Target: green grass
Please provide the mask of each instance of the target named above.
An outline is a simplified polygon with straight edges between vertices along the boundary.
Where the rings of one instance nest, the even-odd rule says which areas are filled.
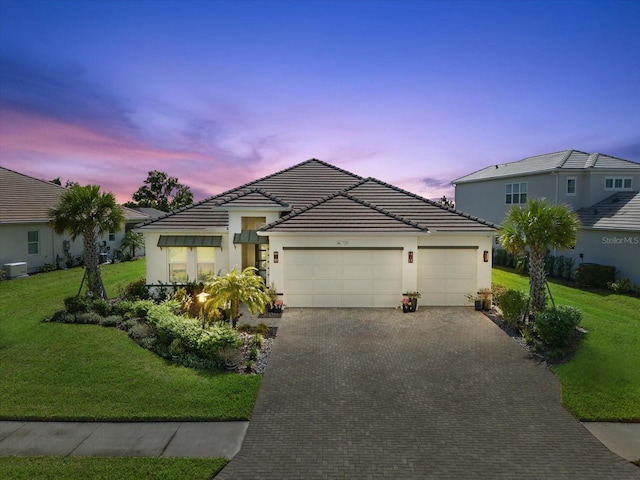
[[[95,480],[125,480],[134,479],[163,480],[178,479],[205,480],[213,478],[226,464],[226,460],[222,458],[214,459],[152,458],[128,457],[47,457],[0,457],[0,468],[3,478],[15,480],[74,480],[78,479]]]
[[[84,270],[78,268],[65,271],[58,271],[0,283],[0,419],[45,420],[221,420],[246,420],[250,418],[261,380],[261,376],[244,376],[233,374],[214,374],[173,365],[137,345],[123,331],[94,325],[48,323],[41,321],[63,307],[63,298],[77,294]],[[110,298],[131,281],[144,277],[145,263],[141,260],[102,266],[105,286]]]
[[[589,331],[583,338],[574,358],[568,363],[552,367],[562,386],[562,401],[566,408],[582,421],[640,421],[640,299],[599,290],[591,291],[577,289],[550,280],[550,288],[556,304],[576,306],[583,312],[582,327]],[[509,271],[493,268],[493,282],[507,287],[528,291],[529,278]]]

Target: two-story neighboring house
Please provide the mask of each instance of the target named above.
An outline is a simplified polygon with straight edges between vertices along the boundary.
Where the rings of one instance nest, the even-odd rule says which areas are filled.
[[[548,202],[569,204],[578,214],[583,224],[574,250],[558,253],[573,258],[576,263],[595,263],[614,266],[619,270],[618,278],[630,278],[635,284],[640,284],[640,187],[640,163],[596,153],[591,154],[575,150],[566,150],[526,158],[512,163],[492,165],[470,174],[454,180],[456,208],[497,224],[501,223],[510,207],[526,204],[528,198],[546,198]]]

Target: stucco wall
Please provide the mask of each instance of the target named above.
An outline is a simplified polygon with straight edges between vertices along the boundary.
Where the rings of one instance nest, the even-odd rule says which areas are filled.
[[[640,231],[634,232],[606,230],[582,230],[578,241],[574,250],[559,252],[563,255],[573,258],[577,267],[581,263],[594,263],[614,266],[618,270],[617,279],[628,278],[634,283],[640,285]],[[584,258],[579,258],[582,253]]]

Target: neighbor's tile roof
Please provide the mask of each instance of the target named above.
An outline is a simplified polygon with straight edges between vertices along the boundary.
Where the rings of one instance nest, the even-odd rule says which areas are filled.
[[[338,193],[321,200],[300,211],[295,212],[272,223],[260,229],[260,231],[273,232],[293,232],[300,233],[309,232],[320,233],[361,232],[375,233],[380,232],[413,232],[426,231],[426,229],[415,223],[345,193]]]
[[[482,231],[490,232],[495,229],[493,224],[445,207],[441,205],[374,179],[366,179],[318,160],[313,159],[231,190],[157,220],[147,222],[141,228],[146,230],[187,229],[228,226],[228,218],[225,209],[231,206],[262,207],[276,206],[279,210],[289,205],[290,214],[260,230],[263,231],[329,232],[358,231],[370,232],[437,231],[449,232]]]
[[[638,163],[598,153],[588,153],[575,150],[565,150],[558,152],[550,153],[526,158],[515,162],[493,165],[454,180],[451,184],[458,184],[484,180],[533,174],[557,170],[588,169],[635,170],[640,172],[640,164]]]
[[[579,209],[577,213],[580,218],[583,227],[599,229],[612,229],[636,231],[640,231],[640,192],[618,192],[592,206]]]
[[[491,223],[457,210],[448,208],[439,203],[429,200],[373,178],[369,178],[347,190],[347,194],[364,201],[369,202],[393,214],[400,215],[404,218],[432,231],[451,232],[476,231],[495,231],[495,226]]]
[[[41,180],[4,168],[0,166],[0,223],[43,223],[49,221],[48,210],[58,204],[60,196],[68,189],[47,181]],[[130,222],[142,222],[149,219],[146,214],[124,207],[125,218]]]

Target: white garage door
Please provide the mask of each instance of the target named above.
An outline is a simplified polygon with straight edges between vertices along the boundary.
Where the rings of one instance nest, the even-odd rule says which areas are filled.
[[[418,290],[422,295],[419,304],[435,306],[457,306],[470,305],[467,295],[477,292],[477,260],[478,250],[474,248],[454,248],[450,249],[436,248],[419,249],[418,262]]]
[[[402,250],[319,249],[315,250],[285,248],[283,256],[285,283],[284,287],[285,303],[292,307],[393,307],[399,304],[402,291]]]

